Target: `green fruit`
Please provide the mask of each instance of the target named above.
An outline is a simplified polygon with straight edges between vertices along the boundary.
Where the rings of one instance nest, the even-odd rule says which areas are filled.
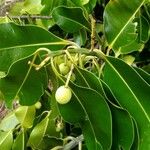
[[[54,58],[54,62],[58,65],[59,65],[64,62],[64,56],[58,56]]]
[[[123,57],[123,59],[128,65],[132,65],[133,61],[134,62],[135,59],[136,58],[131,55],[127,55]]]
[[[60,73],[64,75],[68,74],[70,70],[69,66],[64,63],[61,63],[59,66]]]
[[[41,102],[36,102],[35,104],[35,108],[38,109],[40,109],[42,105],[41,106]]]
[[[6,75],[6,73],[2,71],[0,71],[0,79],[5,77]]]
[[[56,90],[55,97],[56,101],[61,104],[65,104],[69,102],[71,100],[72,94],[71,89],[69,87],[61,86]]]

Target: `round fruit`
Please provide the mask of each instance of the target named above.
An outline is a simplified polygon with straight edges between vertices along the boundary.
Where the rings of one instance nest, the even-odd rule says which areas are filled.
[[[41,106],[41,102],[36,102],[35,104],[35,108],[38,109],[40,109],[42,105]]]
[[[136,58],[131,55],[127,55],[123,57],[123,59],[128,65],[132,65],[133,61],[134,62],[135,59]]]
[[[72,96],[72,93],[70,88],[69,87],[61,86],[57,89],[57,90],[55,94],[56,101],[61,104],[65,104],[69,102]]]
[[[64,75],[68,74],[70,70],[69,66],[64,63],[61,63],[59,66],[60,73]]]

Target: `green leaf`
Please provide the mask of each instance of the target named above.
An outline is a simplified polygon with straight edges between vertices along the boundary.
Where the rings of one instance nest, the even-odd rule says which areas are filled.
[[[133,118],[134,128],[134,140],[132,145],[131,150],[139,150],[139,140],[140,142],[139,137],[139,133],[137,124]]]
[[[22,127],[27,128],[31,128],[32,127],[35,115],[35,106],[21,106],[17,108],[15,112],[15,114],[17,118],[22,126]]]
[[[106,7],[104,13],[104,28],[106,37],[110,48],[114,48],[113,49],[118,56],[121,53],[127,53],[141,49],[141,44],[136,42],[138,35],[136,32],[137,23],[135,22],[134,24],[133,19],[134,21],[135,17],[136,14],[144,3],[145,0],[134,0],[130,1],[122,0],[112,0],[111,2],[110,0]],[[127,50],[125,50],[125,46],[126,48],[128,44],[129,46],[132,42],[133,49],[127,48]],[[121,10],[121,14],[120,12]]]
[[[3,118],[0,124],[0,130],[7,131],[13,130],[19,123],[19,122],[14,113],[15,112],[13,112],[9,113],[9,114],[4,117],[6,118]]]
[[[77,32],[78,31],[82,28],[84,28],[89,31],[90,31],[90,25],[88,21],[86,19],[84,15],[84,13],[82,9],[81,8],[69,7],[60,6],[60,7],[55,8],[53,11],[52,16],[57,25],[61,27],[64,31],[71,33]],[[72,14],[74,15],[69,15]]]
[[[42,70],[37,71],[32,67],[31,69],[29,64],[28,66],[28,61],[33,59],[32,58],[31,56],[30,58],[22,60],[16,63],[14,63],[9,71],[8,75],[4,78],[0,79],[0,91],[3,93],[7,106],[9,106],[11,105],[13,100],[17,97],[19,97],[20,103],[22,105],[32,105],[38,101],[41,96],[44,92],[44,88],[48,87],[47,86],[47,77],[45,69],[40,69]],[[38,63],[40,61],[36,61],[35,64],[36,62]]]
[[[14,142],[12,148],[12,150],[24,150],[25,148],[25,137],[24,132],[21,132],[17,137]]]
[[[131,147],[133,143],[134,135],[134,127],[131,116],[130,115],[127,111],[114,105],[110,103],[110,106],[112,114],[113,131],[113,140],[112,149],[117,150],[119,150],[119,146],[120,147],[124,150],[129,150]]]
[[[97,0],[71,0],[72,3],[77,7],[77,6],[82,8],[87,11],[84,12],[91,14],[93,10],[96,5]]]
[[[61,5],[62,7],[62,5],[66,5],[66,0],[60,0],[62,1],[58,0],[51,0],[51,2],[48,0],[42,0],[41,3],[43,6],[44,4],[44,8],[43,8],[41,13],[47,15],[51,15],[52,12],[54,8]]]
[[[73,36],[74,36],[74,41],[80,46],[86,45],[85,44],[87,40],[87,34],[85,30],[86,29],[82,29],[77,32],[75,32]]]
[[[13,142],[13,137],[11,129],[10,131],[6,132],[0,131],[0,149],[3,150],[11,150],[11,149]]]
[[[43,10],[42,8],[41,14],[44,15],[51,16],[53,9],[59,6],[66,5],[67,1],[65,0],[60,0],[62,1],[58,0],[50,0],[52,1],[46,0],[42,0],[41,3],[43,6],[44,4]],[[43,19],[39,20],[42,22],[42,26],[43,25],[48,29],[54,25],[55,24],[53,18],[47,20]]]
[[[57,138],[53,136],[46,136],[48,135],[44,136],[42,141],[41,142],[39,146],[38,144],[38,149],[47,150],[52,149],[53,150],[53,148],[59,145],[63,145],[63,140],[59,138]]]
[[[110,57],[106,57],[106,65],[104,71],[104,80],[106,83],[110,88],[122,107],[128,111],[136,121],[139,129],[140,141],[140,150],[150,149],[149,148],[149,144],[150,140],[147,135],[150,135],[150,104],[149,97],[150,87],[140,76],[134,69],[122,61],[116,58]]]
[[[144,16],[139,16],[139,18],[137,18],[138,26],[139,39],[138,37],[139,42],[144,43],[146,43],[149,39],[149,32],[150,28],[149,24],[147,20]]]
[[[24,3],[23,7],[21,11],[21,14],[27,14],[25,13],[32,14],[40,14],[41,11],[43,7],[41,4],[41,0],[25,0]]]
[[[101,82],[98,77],[93,74],[92,72],[88,71],[85,69],[79,68],[75,68],[74,72],[77,79],[76,81],[75,79],[75,84],[78,84],[76,85],[87,87],[91,89],[95,90],[101,95],[105,96],[104,93],[104,92]]]
[[[96,135],[95,135],[91,126],[90,121],[87,120],[86,122],[86,120],[84,121],[79,125],[81,126],[85,141],[86,145],[89,150],[92,149],[99,150],[103,150],[103,148],[101,144],[96,137]]]
[[[14,3],[11,7],[9,11],[9,15],[14,16],[21,15],[21,11],[24,5],[24,2],[18,2]]]
[[[30,146],[35,149],[38,148],[38,147],[41,143],[45,135],[48,125],[49,119],[49,114],[50,116],[49,112],[48,115],[39,123],[34,127],[30,135],[28,142],[28,146]]]
[[[72,98],[70,102],[64,105],[59,105],[60,112],[64,119],[69,122],[72,123],[79,123],[83,129],[83,133],[88,149],[102,149],[100,148],[102,145],[103,149],[109,149],[111,145],[111,128],[112,130],[111,123],[111,116],[109,108],[103,97],[94,90],[82,87],[77,86],[72,84],[69,84],[73,91],[73,95]],[[72,114],[70,115],[67,114]]]
[[[78,6],[81,6],[86,4],[89,3],[89,0],[77,0],[79,1],[75,0],[71,0],[72,2]]]
[[[107,84],[101,79],[100,81],[101,81],[104,93],[105,98],[111,103],[112,103],[117,106],[120,106],[119,103],[111,90]]]
[[[13,21],[6,16],[2,17],[0,17],[0,24],[5,23],[11,22]]]
[[[137,51],[142,51],[142,50],[144,47],[144,45],[138,42],[138,38],[135,39],[135,40],[128,44],[124,46],[122,46],[116,54],[117,57],[120,53],[120,52],[124,54],[126,54],[130,52],[136,51],[139,50]]]
[[[92,13],[93,10],[96,5],[97,0],[90,0],[88,1],[90,2],[85,5],[84,6],[89,13]]]
[[[50,49],[51,50],[57,50],[62,48],[69,43],[66,42],[68,41],[65,41],[57,37],[51,33],[41,28],[34,26],[20,26],[13,23],[8,23],[4,24],[0,24],[0,49],[0,71],[7,72],[10,66],[14,63],[19,60],[27,57],[33,54],[38,48],[45,47]]]
[[[135,67],[134,70],[135,68],[135,72],[136,70],[138,74],[150,85],[150,74],[149,74],[145,71],[142,69]]]

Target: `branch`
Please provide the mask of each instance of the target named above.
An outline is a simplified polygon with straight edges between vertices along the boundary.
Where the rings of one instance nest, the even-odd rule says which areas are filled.
[[[27,15],[15,16],[11,16],[7,15],[5,16],[0,16],[1,17],[6,17],[6,16],[10,18],[11,19],[29,19],[27,18],[36,19],[43,19],[47,20],[52,19],[52,16],[47,16],[33,15]]]

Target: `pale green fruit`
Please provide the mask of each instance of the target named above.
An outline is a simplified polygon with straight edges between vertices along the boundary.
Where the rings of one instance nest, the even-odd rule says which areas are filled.
[[[36,102],[35,104],[35,108],[38,109],[40,109],[42,105],[41,106],[41,102]]]
[[[60,104],[64,104],[68,103],[71,99],[72,95],[71,89],[69,87],[61,86],[56,90],[55,97],[56,101]]]
[[[136,58],[130,55],[127,55],[123,57],[123,59],[128,65],[132,65],[133,61],[134,62],[135,59]]]
[[[59,66],[60,73],[64,75],[68,74],[70,70],[69,66],[64,63],[61,63]]]

